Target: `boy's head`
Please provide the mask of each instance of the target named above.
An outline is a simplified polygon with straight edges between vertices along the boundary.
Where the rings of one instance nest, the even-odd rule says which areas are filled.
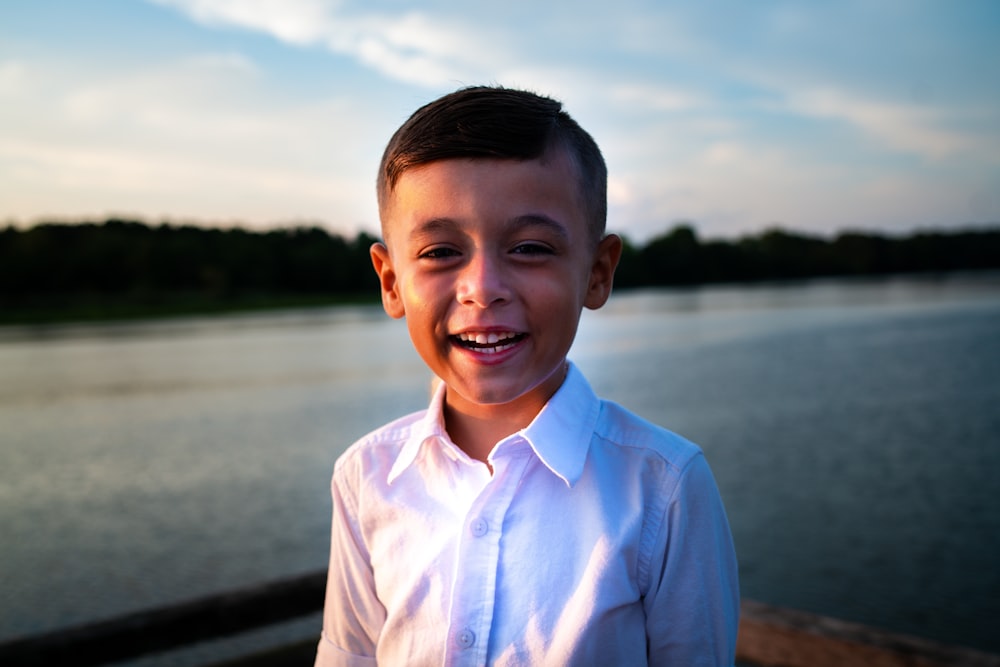
[[[604,235],[606,211],[606,169],[596,144],[554,101],[533,94],[495,88],[471,88],[448,95],[418,110],[393,136],[383,158],[379,181],[379,205],[385,242],[372,245],[372,263],[379,276],[385,310],[392,317],[405,318],[415,348],[433,372],[447,384],[446,407],[467,414],[484,406],[501,406],[532,418],[560,384],[582,309],[602,307],[609,295],[622,241],[615,235]]]
[[[573,161],[592,239],[597,242],[605,232],[607,213],[607,168],[600,150],[593,138],[563,110],[560,102],[534,93],[506,88],[481,86],[462,89],[444,96],[418,109],[392,136],[382,157],[377,180],[377,195],[380,214],[383,218],[392,193],[401,175],[412,168],[438,160],[460,158],[485,158],[523,160],[536,159],[557,150],[565,150]]]

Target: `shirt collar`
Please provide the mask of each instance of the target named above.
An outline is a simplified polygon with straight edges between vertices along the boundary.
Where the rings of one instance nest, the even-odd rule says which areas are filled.
[[[530,424],[517,434],[524,438],[543,464],[571,488],[578,481],[583,471],[591,439],[600,410],[600,403],[583,374],[570,361],[564,382]],[[446,387],[441,382],[433,395],[426,413],[413,427],[389,473],[387,481],[389,485],[414,463],[423,445],[433,439],[445,447],[453,447],[444,427],[443,404]]]
[[[582,474],[600,410],[600,402],[584,376],[573,364],[569,363],[566,379],[537,416],[521,433],[541,461],[570,487],[574,486]]]
[[[451,443],[444,426],[443,409],[443,404],[445,393],[445,386],[443,382],[437,382],[437,386],[432,396],[430,404],[423,417],[414,424],[389,473],[387,481],[390,485],[415,461],[423,444],[430,440],[435,439],[443,443]]]

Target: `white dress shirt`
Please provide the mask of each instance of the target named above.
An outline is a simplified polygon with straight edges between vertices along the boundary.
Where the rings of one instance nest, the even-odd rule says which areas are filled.
[[[675,665],[683,667],[733,665],[739,608],[737,566],[727,519],[711,472],[698,446],[597,397],[581,373],[571,365],[565,382],[529,426],[497,443],[489,457],[494,473],[453,444],[444,429],[442,409],[445,387],[438,388],[428,409],[397,420],[359,440],[336,463],[332,484],[333,510],[331,559],[317,666],[350,665]]]

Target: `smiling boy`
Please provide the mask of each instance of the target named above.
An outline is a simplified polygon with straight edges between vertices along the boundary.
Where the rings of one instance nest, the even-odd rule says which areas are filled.
[[[732,665],[739,605],[736,563],[726,516],[708,465],[697,446],[594,395],[583,375],[567,359],[583,308],[598,309],[608,300],[623,242],[606,233],[606,168],[596,143],[553,100],[521,91],[479,86],[457,91],[419,109],[392,137],[380,165],[378,192],[384,242],[370,251],[388,315],[404,319],[416,350],[440,382],[428,409],[393,422],[357,441],[337,462],[332,485],[334,507],[331,559],[317,665]]]

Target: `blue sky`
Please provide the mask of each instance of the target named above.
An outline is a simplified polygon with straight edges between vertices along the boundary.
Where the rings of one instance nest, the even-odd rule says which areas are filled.
[[[1000,1],[890,0],[787,2],[621,0],[615,3],[508,0],[502,3],[384,0],[35,0],[0,3],[0,219],[26,225],[42,219],[102,219],[110,215],[257,227],[317,223],[345,233],[378,229],[373,187],[377,161],[389,136],[416,107],[459,86],[488,83],[527,88],[559,98],[600,144],[610,167],[609,227],[641,242],[681,221],[691,221],[703,237],[734,237],[774,226],[826,235],[849,228],[894,232],[1000,223]]]

